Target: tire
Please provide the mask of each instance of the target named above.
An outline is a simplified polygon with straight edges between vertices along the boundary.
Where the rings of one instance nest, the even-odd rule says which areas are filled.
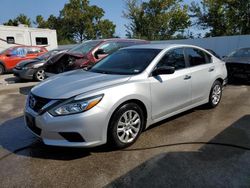
[[[3,65],[1,63],[0,66],[0,75],[1,75],[5,73],[5,69]]]
[[[142,131],[145,124],[145,117],[142,110],[137,104],[133,103],[127,103],[117,109],[112,116],[109,126],[108,131],[108,144],[110,144],[115,148],[119,149],[127,147],[133,144],[138,138]],[[127,122],[126,120],[127,117]]]
[[[45,72],[43,68],[40,68],[35,72],[34,76],[34,80],[39,81],[43,81],[45,78]]]
[[[213,84],[213,85],[210,92],[208,105],[209,105],[210,108],[215,108],[220,103],[222,95],[222,85],[220,81],[216,80]]]

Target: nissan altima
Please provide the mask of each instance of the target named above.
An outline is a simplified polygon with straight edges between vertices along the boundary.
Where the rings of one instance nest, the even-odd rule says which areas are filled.
[[[41,138],[45,144],[57,146],[76,147],[91,147],[109,143],[118,148],[124,148],[134,143],[138,138],[142,131],[151,125],[164,119],[200,105],[205,104],[213,108],[219,104],[222,96],[222,88],[226,84],[227,74],[225,63],[213,55],[208,51],[196,46],[175,44],[148,44],[130,47],[119,50],[113,54],[103,59],[89,70],[77,70],[68,72],[51,77],[38,85],[32,89],[27,99],[25,110],[25,121],[27,126],[33,133]]]

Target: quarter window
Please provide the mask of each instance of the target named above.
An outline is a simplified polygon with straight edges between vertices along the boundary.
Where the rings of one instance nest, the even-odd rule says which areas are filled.
[[[170,66],[175,67],[175,71],[176,70],[182,69],[186,67],[185,63],[185,59],[183,51],[184,51],[183,48],[177,48],[179,49],[174,49],[167,52],[157,65],[157,68],[164,66]]]
[[[186,48],[186,53],[190,66],[191,67],[201,65],[208,63],[209,63],[208,56],[207,58],[205,53],[201,50],[193,48]]]

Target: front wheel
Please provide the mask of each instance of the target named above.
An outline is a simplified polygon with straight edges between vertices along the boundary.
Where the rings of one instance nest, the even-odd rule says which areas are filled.
[[[129,103],[122,106],[117,110],[116,110],[111,119],[108,132],[108,142],[113,146],[116,148],[123,148],[127,147],[131,145],[138,139],[139,135],[140,135],[145,123],[144,115],[142,110],[137,104],[133,103]]]
[[[220,102],[222,95],[222,86],[221,81],[220,83],[217,79],[213,84],[212,88],[211,89],[209,99],[209,103],[208,103],[211,108],[215,108]]]
[[[38,69],[34,75],[34,79],[37,81],[43,81],[45,78],[45,73],[44,69],[40,68],[41,69]]]

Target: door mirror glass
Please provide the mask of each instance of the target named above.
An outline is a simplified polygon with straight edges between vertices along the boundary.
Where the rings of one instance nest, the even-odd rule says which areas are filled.
[[[106,56],[107,55],[103,49],[98,49],[95,53],[94,55],[96,59],[100,59],[102,56]]]
[[[156,68],[152,73],[153,76],[155,76],[167,74],[173,74],[175,71],[175,67],[169,66],[161,66],[163,67]]]

